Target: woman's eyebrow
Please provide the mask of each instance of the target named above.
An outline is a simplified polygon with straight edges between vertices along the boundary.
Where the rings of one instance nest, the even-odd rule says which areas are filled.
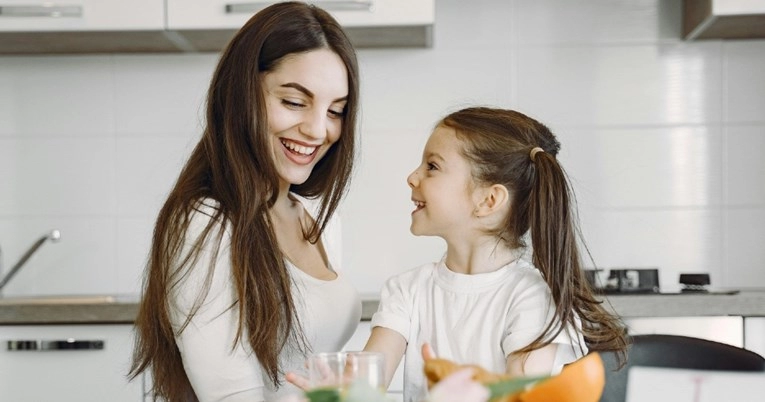
[[[291,82],[280,85],[281,87],[288,88],[292,88],[297,90],[303,93],[307,96],[313,99],[314,97],[314,93],[300,84],[295,82]],[[348,95],[343,97],[339,98],[333,100],[332,103],[347,101]]]

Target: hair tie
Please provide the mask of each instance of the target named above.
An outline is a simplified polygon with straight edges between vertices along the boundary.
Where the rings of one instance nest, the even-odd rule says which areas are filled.
[[[544,150],[540,147],[535,147],[531,149],[530,154],[530,158],[533,163],[535,160],[535,155],[539,152],[544,152]]]

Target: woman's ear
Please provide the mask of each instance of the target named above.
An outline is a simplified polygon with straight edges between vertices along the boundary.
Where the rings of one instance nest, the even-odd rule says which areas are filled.
[[[505,186],[500,184],[495,184],[480,190],[482,196],[475,210],[475,216],[480,217],[488,216],[498,211],[504,210],[510,205],[510,196],[509,192]]]

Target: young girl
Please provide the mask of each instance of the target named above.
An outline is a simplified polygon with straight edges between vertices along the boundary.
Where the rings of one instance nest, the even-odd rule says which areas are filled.
[[[448,115],[436,126],[425,147],[421,164],[408,178],[415,208],[412,214],[411,232],[416,235],[439,236],[447,242],[445,258],[391,278],[383,289],[379,309],[372,319],[373,331],[364,350],[385,352],[388,380],[405,354],[404,401],[423,401],[428,393],[423,373],[422,345],[430,344],[436,355],[464,364],[476,364],[495,372],[505,372],[515,376],[558,373],[563,366],[594,350],[624,350],[626,343],[620,320],[606,311],[594,297],[584,276],[578,247],[571,191],[564,171],[556,158],[560,144],[546,126],[516,111],[485,108],[468,108]]]

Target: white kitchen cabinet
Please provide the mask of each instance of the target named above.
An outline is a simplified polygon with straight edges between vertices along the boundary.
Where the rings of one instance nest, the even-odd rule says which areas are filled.
[[[372,26],[433,25],[435,0],[369,0],[323,1],[319,0],[313,3],[329,11],[345,27]],[[167,0],[168,29],[174,30],[239,28],[258,10],[277,1],[239,0]]]
[[[133,325],[122,324],[118,325],[10,325],[0,326],[0,400],[18,402],[57,401],[85,401],[138,402],[143,401],[143,381],[141,376],[129,383],[127,376],[130,365],[133,342]],[[102,342],[102,349],[65,349],[74,345],[100,345],[96,342]],[[34,344],[38,350],[8,350],[14,348],[30,349]],[[40,345],[44,348],[54,350],[40,350]]]
[[[220,52],[238,30],[256,11],[276,1],[216,0],[65,0],[50,2],[35,0],[0,0],[0,54],[131,53]],[[430,47],[432,43],[432,29],[435,11],[434,0],[344,0],[338,1],[313,1],[331,12],[343,26],[351,41],[357,48],[382,47]]]
[[[765,356],[765,317],[745,317],[744,322],[744,347],[761,355],[761,356]]]
[[[0,0],[0,32],[38,32],[107,31],[161,30],[165,28],[165,0],[134,0],[130,1],[116,0],[57,0],[51,1],[29,0]]]
[[[629,335],[652,334],[662,334],[679,335],[706,339],[728,344],[739,347],[744,347],[744,318],[740,316],[695,316],[693,317],[655,317],[625,318],[624,321],[627,326]]]

